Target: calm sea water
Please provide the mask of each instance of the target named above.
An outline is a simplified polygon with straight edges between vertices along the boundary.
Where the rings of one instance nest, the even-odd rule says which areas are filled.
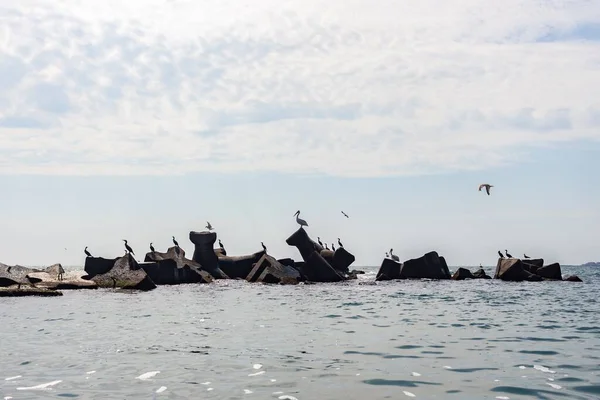
[[[346,283],[290,286],[270,286],[223,280],[217,284],[162,287],[147,293],[126,293],[109,290],[65,291],[63,298],[0,298],[0,399],[78,398],[83,399],[345,399],[388,399],[409,398],[436,399],[600,399],[600,268],[566,267],[562,273],[576,273],[586,281],[582,284],[568,282],[512,283],[489,281],[436,282],[432,281],[401,281],[372,284],[376,267],[356,281]]]

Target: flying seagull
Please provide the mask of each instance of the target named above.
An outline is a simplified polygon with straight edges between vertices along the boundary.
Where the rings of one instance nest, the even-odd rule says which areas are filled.
[[[209,221],[207,221],[206,229],[207,228],[210,232],[213,228]]]
[[[301,227],[305,226],[309,227],[308,226],[307,222],[299,217],[300,213],[300,210],[299,210],[293,215],[296,216],[296,221]]]
[[[87,249],[87,245],[84,250],[85,253],[87,257],[92,257],[92,255]]]
[[[481,189],[485,187],[487,194],[490,195],[490,188],[495,186],[488,184],[480,184],[478,190],[481,191]]]
[[[347,218],[349,218],[349,216],[343,211],[340,212]]]

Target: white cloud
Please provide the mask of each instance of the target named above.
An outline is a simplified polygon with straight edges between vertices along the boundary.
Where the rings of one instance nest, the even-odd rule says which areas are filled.
[[[474,169],[511,162],[532,147],[573,140],[600,140],[600,102],[595,89],[600,85],[600,28],[600,5],[596,0],[541,1],[509,0],[494,5],[484,0],[369,1],[359,0],[326,2],[292,0],[284,3],[273,0],[241,1],[102,1],[0,0],[0,173],[85,174],[159,174],[220,169],[227,171],[262,170],[356,176],[427,173],[450,169]]]

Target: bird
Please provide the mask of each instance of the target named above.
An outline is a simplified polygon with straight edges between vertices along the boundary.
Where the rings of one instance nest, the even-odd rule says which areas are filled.
[[[487,194],[490,195],[490,188],[495,186],[488,184],[480,184],[478,189],[480,192],[482,188],[485,187]]]
[[[385,258],[389,258],[389,255],[387,251],[385,254]]]
[[[389,253],[392,259],[395,261],[399,262],[399,258],[398,256],[393,254],[393,249],[390,249]]]
[[[261,240],[261,244],[265,253],[267,252],[267,248]]]
[[[221,249],[225,250],[224,246],[219,238],[218,242]]]
[[[155,247],[154,249],[153,244],[151,241],[150,246],[150,248],[152,252],[155,252]]]
[[[7,271],[7,273],[11,273],[10,272],[12,268],[12,266],[8,266]]]
[[[179,245],[174,236],[172,236],[172,240],[176,247],[179,247]]]
[[[210,232],[213,228],[209,221],[207,221],[206,229],[207,228]]]
[[[324,243],[324,246],[326,250],[330,250],[328,247],[327,243]]]
[[[63,275],[65,271],[63,267],[59,263],[58,268],[57,279],[60,281],[64,280],[63,279]]]
[[[132,248],[127,244],[127,240],[123,239],[126,251],[133,254],[135,257],[135,253],[134,253]]]
[[[349,216],[343,211],[340,212],[347,218],[349,218]]]
[[[502,255],[501,251],[498,251],[498,254],[500,258],[505,258],[503,254]]]
[[[318,239],[318,242],[321,247],[324,247],[323,243],[321,242],[320,237],[316,238]]]
[[[307,222],[299,217],[300,213],[300,210],[299,210],[293,215],[296,216],[296,221],[301,227],[304,226],[308,226]]]
[[[506,257],[510,258],[514,258],[513,257],[511,254],[510,255],[506,249],[505,248]]]
[[[524,258],[528,259],[531,257],[527,256],[524,252]]]
[[[338,245],[341,247],[343,247],[343,245],[341,241],[340,242],[340,238],[338,238]]]
[[[336,252],[335,251],[335,248],[333,243],[332,245],[332,251]]]
[[[87,245],[84,250],[84,254],[85,253],[87,257],[92,257],[92,255],[87,249]]]

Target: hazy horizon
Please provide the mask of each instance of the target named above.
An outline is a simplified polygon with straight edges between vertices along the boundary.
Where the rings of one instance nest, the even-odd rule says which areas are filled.
[[[151,241],[159,251],[171,246],[173,234],[191,258],[190,230],[202,230],[209,220],[231,256],[259,251],[262,240],[276,258],[301,256],[284,242],[298,227],[292,214],[300,208],[310,236],[331,244],[339,238],[356,257],[355,265],[378,265],[391,246],[402,261],[435,249],[452,265],[495,265],[498,250],[574,265],[600,260],[597,237],[600,220],[600,97],[600,4],[584,0],[562,1],[509,0],[495,5],[479,0],[421,1],[391,0],[376,4],[362,0],[322,2],[260,0],[255,2],[151,0],[89,2],[37,0],[0,1],[0,163],[1,210],[0,263],[34,265],[83,265],[85,245],[93,255],[113,258],[123,254],[123,239],[127,239],[141,260]],[[480,183],[494,184],[491,197],[476,190]]]

